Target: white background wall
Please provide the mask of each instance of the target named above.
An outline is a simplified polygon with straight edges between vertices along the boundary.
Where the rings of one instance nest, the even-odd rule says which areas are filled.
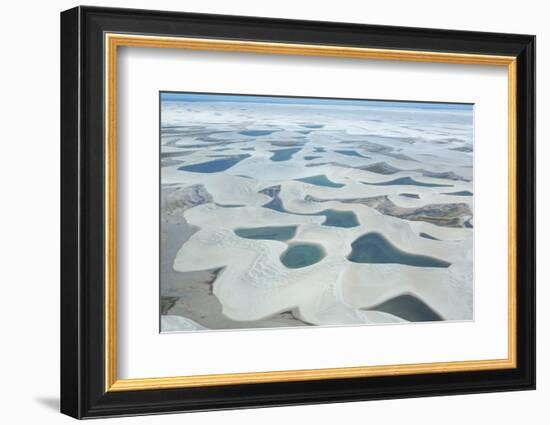
[[[0,167],[2,203],[0,209],[0,327],[0,420],[7,424],[30,423],[69,423],[71,419],[58,414],[59,348],[59,12],[78,4],[70,1],[28,2],[4,2],[0,19],[1,44],[0,89],[1,114],[0,137]],[[370,423],[444,424],[487,423],[514,424],[528,421],[534,424],[548,423],[550,415],[547,405],[550,398],[549,288],[550,270],[547,265],[550,252],[544,238],[550,236],[550,223],[545,219],[550,213],[550,201],[543,196],[550,177],[550,169],[544,161],[550,155],[548,117],[550,110],[548,98],[550,71],[550,29],[544,1],[479,1],[463,0],[459,2],[427,1],[365,1],[341,0],[328,2],[299,0],[260,1],[248,0],[213,0],[97,1],[96,5],[337,21],[487,31],[528,33],[537,35],[538,113],[538,216],[542,218],[538,223],[538,390],[534,392],[507,393],[279,408],[118,419],[109,422],[132,424],[157,423],[218,424],[296,423],[309,420],[325,424],[347,421]]]

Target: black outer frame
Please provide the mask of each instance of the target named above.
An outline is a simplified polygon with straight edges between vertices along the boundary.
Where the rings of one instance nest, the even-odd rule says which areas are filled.
[[[306,404],[535,389],[535,37],[527,35],[488,33],[306,21],[124,9],[81,7],[61,12],[61,412],[76,418],[84,418],[269,406]],[[104,392],[104,147],[104,70],[103,32],[113,32],[362,47],[515,56],[517,60],[517,351],[517,369],[425,374],[296,382],[250,384],[196,388],[115,392]]]

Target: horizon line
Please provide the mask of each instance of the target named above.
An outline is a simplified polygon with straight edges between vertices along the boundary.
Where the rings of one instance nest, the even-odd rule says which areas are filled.
[[[174,102],[178,101],[191,102],[218,102],[241,103],[283,104],[296,105],[327,105],[372,106],[406,108],[452,110],[472,111],[474,103],[428,101],[395,100],[385,99],[363,99],[295,96],[246,94],[183,92],[167,91],[159,91],[159,97],[161,102]]]

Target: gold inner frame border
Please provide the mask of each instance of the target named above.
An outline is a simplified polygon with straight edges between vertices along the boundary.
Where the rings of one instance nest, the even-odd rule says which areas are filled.
[[[516,123],[516,57],[506,56],[352,47],[211,39],[106,33],[104,37],[105,57],[104,69],[105,83],[104,87],[105,109],[104,121],[105,175],[104,197],[105,201],[105,236],[104,311],[105,364],[104,375],[105,391],[128,391],[264,383],[404,375],[427,373],[442,373],[507,369],[515,368],[517,364],[516,351],[516,333],[517,329],[516,312],[517,305],[516,292],[517,279],[516,170],[517,134]],[[117,109],[117,51],[120,46],[131,47],[161,48],[287,55],[293,55],[418,62],[504,66],[508,73],[508,357],[504,359],[443,362],[352,367],[254,372],[205,375],[117,379],[116,267],[117,263],[117,213],[116,175],[117,153]]]

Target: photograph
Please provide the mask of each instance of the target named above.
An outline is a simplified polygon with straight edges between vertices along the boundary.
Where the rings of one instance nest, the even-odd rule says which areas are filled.
[[[160,91],[159,96],[160,182],[160,332],[171,332],[317,326],[350,326],[474,320],[474,187],[473,182],[475,104],[408,100],[358,99]]]

